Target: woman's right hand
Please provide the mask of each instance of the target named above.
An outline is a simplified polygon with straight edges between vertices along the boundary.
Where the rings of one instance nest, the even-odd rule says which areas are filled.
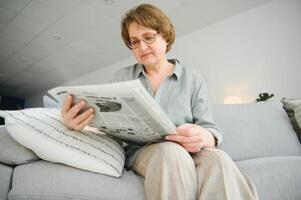
[[[82,113],[79,113],[81,109],[85,106],[86,102],[83,100],[79,101],[79,102],[72,106],[72,97],[73,96],[69,95],[65,98],[63,105],[61,109],[61,115],[64,122],[68,127],[78,131],[82,130],[84,127],[90,123],[94,116],[94,109],[92,108],[87,109],[87,110]]]

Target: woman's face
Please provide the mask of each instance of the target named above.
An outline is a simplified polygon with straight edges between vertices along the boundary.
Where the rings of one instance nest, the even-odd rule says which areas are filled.
[[[133,48],[132,51],[138,63],[140,63],[146,66],[153,65],[157,64],[166,59],[166,51],[167,43],[165,40],[157,31],[138,24],[138,23],[134,22],[130,24],[128,28],[128,32],[130,37],[130,41],[137,43],[137,41],[139,45],[137,48]],[[147,39],[152,37],[156,37],[153,43],[149,44],[145,43],[142,39]]]

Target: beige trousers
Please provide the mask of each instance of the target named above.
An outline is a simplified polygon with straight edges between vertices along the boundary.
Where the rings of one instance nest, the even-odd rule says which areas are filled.
[[[254,185],[248,177],[243,175],[235,164],[227,154],[221,150],[216,148],[206,148],[195,154],[189,154],[183,147],[176,143],[172,142],[163,142],[147,146],[142,149],[134,162],[131,169],[144,178],[145,196],[147,200],[227,200],[249,200],[258,199],[257,193]]]

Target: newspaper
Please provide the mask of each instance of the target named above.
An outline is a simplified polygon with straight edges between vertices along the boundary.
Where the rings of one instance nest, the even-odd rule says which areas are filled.
[[[84,99],[87,103],[85,108],[83,108],[82,112],[91,107],[95,108],[94,118],[87,128],[87,130],[112,136],[126,142],[132,142],[140,144],[162,141],[165,135],[175,132],[175,126],[165,113],[143,86],[139,80],[128,81],[101,85],[75,86],[59,87],[51,89],[48,92],[51,97],[62,104],[62,103],[68,93],[73,96],[74,104],[82,99]]]

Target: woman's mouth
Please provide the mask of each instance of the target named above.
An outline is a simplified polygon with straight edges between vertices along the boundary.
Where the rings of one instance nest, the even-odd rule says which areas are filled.
[[[147,53],[143,54],[139,57],[144,58],[148,56],[152,54],[150,53]]]

